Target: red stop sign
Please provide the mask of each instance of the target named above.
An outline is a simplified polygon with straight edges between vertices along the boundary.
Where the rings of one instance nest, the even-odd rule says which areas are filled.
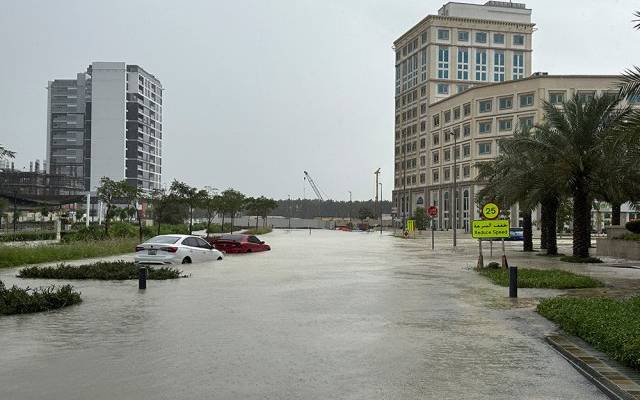
[[[432,217],[438,216],[437,215],[438,211],[437,207],[433,206],[430,206],[427,210],[428,215]]]

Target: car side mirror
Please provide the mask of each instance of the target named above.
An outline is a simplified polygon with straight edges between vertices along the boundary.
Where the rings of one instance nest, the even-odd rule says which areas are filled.
[[[260,244],[264,244],[265,242],[264,241],[260,241]]]

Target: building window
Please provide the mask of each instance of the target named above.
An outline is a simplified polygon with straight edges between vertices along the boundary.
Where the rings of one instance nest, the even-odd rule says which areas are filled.
[[[496,51],[494,54],[494,81],[501,82],[505,80],[505,63],[504,52],[500,51]]]
[[[438,133],[434,133],[432,136],[432,143],[434,146],[439,144],[439,135]]]
[[[425,48],[420,51],[421,65],[421,81],[423,82],[427,80],[427,70],[428,66],[427,53],[427,49]]]
[[[579,101],[584,103],[585,102],[589,102],[594,99],[595,93],[596,92],[590,91],[579,91],[577,96]]]
[[[519,118],[519,125],[521,129],[527,129],[532,128],[534,123],[533,121],[533,117],[531,116],[527,117],[523,117]]]
[[[450,142],[451,137],[451,133],[449,131],[445,131],[447,132],[444,132],[444,142],[446,143]]]
[[[516,34],[514,35],[513,36],[513,45],[521,46],[524,45],[524,35]]]
[[[494,33],[493,36],[493,42],[496,44],[504,44],[504,34],[500,33]]]
[[[469,80],[469,48],[458,48],[457,69],[457,79],[462,80]]]
[[[458,41],[463,42],[468,42],[469,40],[469,32],[467,31],[458,31]]]
[[[426,95],[426,85],[423,85],[420,89],[420,95],[421,97],[425,97]]]
[[[452,111],[448,110],[444,112],[444,122],[446,123],[450,122],[451,118],[451,112]]]
[[[534,99],[534,95],[532,94],[523,94],[525,95],[520,95],[520,107],[528,107],[533,106]]]
[[[444,179],[445,181],[449,181],[451,177],[451,172],[449,167],[447,167],[443,169],[444,173]]]
[[[446,162],[451,161],[451,153],[450,149],[445,149],[444,152],[444,161]]]
[[[461,93],[465,91],[469,88],[469,85],[463,84],[457,84],[457,93]]]
[[[456,160],[460,159],[460,146],[456,146],[454,150],[454,156]]]
[[[426,165],[426,158],[425,156],[421,156],[420,159],[420,163],[421,167]]]
[[[524,78],[524,54],[521,52],[515,52],[513,55],[513,79],[520,79]]]
[[[448,73],[449,67],[449,48],[441,46],[438,52],[438,79],[448,79],[449,75]]]
[[[486,43],[487,41],[487,33],[485,32],[476,32],[475,37],[476,44],[477,43]]]
[[[458,106],[453,109],[454,120],[460,119],[460,115],[461,115],[460,111],[460,107]]]
[[[465,158],[470,157],[470,144],[468,143],[462,145],[463,157]]]
[[[503,132],[507,131],[511,131],[512,127],[512,119],[510,118],[508,119],[501,119],[498,121],[499,127],[499,131]]]
[[[423,149],[426,147],[426,140],[425,138],[421,138],[420,143],[420,148]]]
[[[549,102],[554,105],[558,105],[563,103],[564,101],[564,92],[551,92],[549,95]]]
[[[424,103],[420,105],[420,112],[421,114],[425,114],[427,111],[427,107],[426,103]]]
[[[438,40],[449,40],[449,30],[447,29],[439,29],[437,30]]]
[[[433,170],[432,173],[432,181],[434,182],[438,182],[439,180],[439,171],[437,170]]]
[[[427,43],[428,39],[428,35],[427,31],[426,31],[421,34],[421,41],[423,45]]]
[[[470,128],[470,124],[467,124],[463,125],[463,136],[465,137],[470,136],[471,133]]]
[[[482,134],[490,133],[491,131],[491,121],[482,121],[484,122],[479,122],[479,127],[478,132]]]
[[[483,101],[479,101],[479,113],[483,113],[490,112],[492,108],[492,100],[481,100]]]
[[[466,117],[470,115],[471,113],[471,104],[469,103],[467,103],[463,105],[463,115]]]
[[[437,93],[440,94],[448,94],[449,92],[449,86],[448,84],[440,83],[437,86]]]
[[[509,97],[505,97],[499,98],[499,109],[502,110],[511,109],[512,107],[513,98],[511,96]]]
[[[421,173],[420,176],[420,183],[423,184],[425,183],[426,179],[426,177],[424,173]]]
[[[486,50],[476,50],[476,77],[475,77],[477,81],[487,81],[487,54]]]
[[[440,152],[436,151],[432,153],[432,164],[435,164],[439,163],[439,153]]]
[[[466,164],[468,165],[463,165],[463,177],[466,178],[470,177],[470,165]],[[468,201],[468,193],[469,192],[465,191],[466,198],[465,199],[467,203]],[[467,204],[465,209],[468,209],[468,205]]]
[[[479,145],[478,150],[480,155],[484,155],[491,154],[491,144],[490,142],[488,143],[479,143]]]
[[[422,132],[426,131],[426,122],[424,121],[423,120],[420,124],[420,131]]]
[[[438,127],[440,123],[439,115],[437,114],[433,116],[433,127]]]

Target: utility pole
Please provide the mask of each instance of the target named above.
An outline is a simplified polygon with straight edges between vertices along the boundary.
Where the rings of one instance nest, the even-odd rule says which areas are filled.
[[[353,222],[352,221],[352,191],[349,191],[349,223]]]
[[[453,156],[454,160],[453,183],[453,214],[454,218],[453,227],[453,247],[456,248],[457,244],[457,222],[458,220],[457,209],[457,157],[456,152],[458,151],[457,144],[457,135],[455,130],[453,134],[454,138],[454,145]]]
[[[406,193],[406,171],[407,167],[406,162],[406,152],[407,154],[406,144],[407,140],[406,139],[407,135],[405,131],[403,134],[403,145],[402,149],[403,153],[403,185],[402,204],[401,208],[402,216],[402,232],[406,231],[405,230],[406,220],[406,216],[407,210],[405,209]]]
[[[377,212],[378,208],[378,185],[379,180],[380,168],[378,168],[374,173],[376,177],[375,184],[375,195],[374,212],[374,216]]]
[[[383,233],[383,229],[382,220],[383,222],[382,204],[383,199],[382,192],[382,182],[379,183],[380,189],[380,232],[381,236]]]
[[[291,227],[291,198],[289,194],[288,197],[288,217],[288,228],[290,231]]]

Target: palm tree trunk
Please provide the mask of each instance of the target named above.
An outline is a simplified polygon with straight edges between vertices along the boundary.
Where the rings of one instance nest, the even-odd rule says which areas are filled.
[[[533,251],[532,230],[532,216],[530,210],[522,211],[523,219],[523,234],[524,238],[523,245],[523,251],[528,252]]]
[[[574,204],[573,213],[573,256],[585,258],[589,256],[590,238],[590,223],[591,203],[588,194],[582,187],[577,187],[573,192],[573,200]]]
[[[221,233],[224,233],[224,226],[225,216],[224,212],[222,212],[221,229]]]
[[[611,225],[615,226],[620,225],[621,221],[621,203],[617,202],[618,203],[612,203],[611,205],[612,209],[611,220]]]
[[[542,219],[543,228],[542,230],[546,235],[546,243],[547,255],[557,255],[557,214],[560,204],[559,199],[555,197],[552,197],[542,202],[542,210],[544,210],[544,219]]]
[[[258,228],[258,224],[259,222],[257,212],[256,214],[256,231]]]
[[[192,234],[193,215],[193,209],[190,205],[190,215],[189,230],[189,234]]]
[[[235,212],[232,212],[231,215],[231,221],[230,234],[234,233],[233,232],[234,224]]]
[[[543,201],[541,204],[540,210],[541,232],[541,240],[540,249],[547,249],[548,238],[547,228],[548,230],[548,208],[547,210],[548,205]]]
[[[160,235],[161,225],[160,221],[158,221],[157,231],[157,235]]]
[[[109,218],[111,206],[109,205],[108,205],[106,210],[105,219],[105,235],[108,236],[109,224]]]

